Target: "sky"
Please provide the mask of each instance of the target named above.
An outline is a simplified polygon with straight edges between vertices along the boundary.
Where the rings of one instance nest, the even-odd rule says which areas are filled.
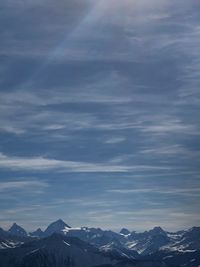
[[[179,0],[56,0],[0,0],[0,190],[0,226],[6,229],[15,221],[30,231],[38,227],[44,228],[51,222],[60,218],[73,227],[85,226],[116,230],[125,227],[131,230],[142,231],[158,225],[169,231],[174,231],[200,225],[200,135],[200,78],[199,74],[200,64],[200,0],[183,1]]]

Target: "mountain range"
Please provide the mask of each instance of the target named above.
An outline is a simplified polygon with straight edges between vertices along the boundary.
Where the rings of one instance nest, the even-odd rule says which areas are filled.
[[[190,267],[196,267],[200,266],[200,227],[194,227],[190,229],[176,232],[167,232],[160,227],[156,227],[148,231],[141,233],[134,232],[124,228],[118,233],[108,230],[103,230],[99,228],[90,228],[86,227],[74,228],[70,226],[60,219],[50,224],[43,232],[40,228],[33,232],[29,233],[15,222],[7,232],[0,227],[0,261],[2,267],[30,267],[34,266],[55,267],[110,267],[114,266],[119,267],[139,266],[154,267],[179,267],[183,266]]]

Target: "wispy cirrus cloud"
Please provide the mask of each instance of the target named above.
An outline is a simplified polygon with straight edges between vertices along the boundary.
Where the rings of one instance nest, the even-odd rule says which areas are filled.
[[[33,190],[35,188],[44,188],[49,186],[48,183],[44,182],[45,181],[29,180],[24,180],[20,181],[16,181],[0,182],[0,192],[4,192],[12,190],[20,190],[31,189]]]
[[[175,196],[180,195],[188,197],[190,196],[191,197],[199,196],[200,190],[200,188],[175,188],[175,189],[171,187],[169,188],[165,187],[156,188],[156,187],[154,188],[143,188],[125,189],[113,189],[107,190],[108,193],[125,194],[160,194],[173,195]]]
[[[104,141],[106,142],[104,143],[109,144],[115,144],[123,142],[127,139],[123,137],[113,137]]]
[[[167,170],[171,169],[167,166],[142,165],[138,165],[130,166],[126,165],[103,163],[83,162],[63,160],[59,160],[42,157],[31,157],[33,158],[17,157],[13,156],[9,157],[1,153],[0,158],[0,168],[10,169],[15,170],[44,171],[55,170],[59,172],[123,172],[130,172],[135,170],[140,171],[163,170]]]
[[[185,124],[179,120],[174,120],[170,121],[171,120],[163,122],[161,120],[160,123],[156,125],[156,124],[149,125],[143,128],[142,130],[145,132],[151,132],[155,134],[161,134],[176,133],[180,133],[184,132],[184,134],[194,134],[198,135],[199,133],[198,129],[194,126],[196,125]]]

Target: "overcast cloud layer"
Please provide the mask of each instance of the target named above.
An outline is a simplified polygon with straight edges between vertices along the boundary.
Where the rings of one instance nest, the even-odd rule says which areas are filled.
[[[168,230],[174,230],[200,225],[199,207],[200,199],[200,140],[199,136],[200,128],[200,79],[199,75],[200,63],[199,49],[200,45],[200,4],[198,0],[183,1],[179,0],[101,0],[97,1],[87,0],[43,0],[37,1],[17,0],[0,0],[0,187],[0,226],[7,228],[14,220],[31,230],[38,226],[46,226],[50,221],[61,218],[73,226],[96,226],[104,228],[119,229],[123,226],[135,230],[143,230],[158,225]]]

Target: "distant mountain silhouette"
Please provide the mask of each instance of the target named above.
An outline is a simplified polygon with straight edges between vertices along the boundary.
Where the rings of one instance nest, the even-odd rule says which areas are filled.
[[[151,230],[139,233],[130,231],[124,228],[118,233],[108,230],[103,230],[99,228],[91,228],[85,227],[75,228],[71,227],[60,219],[48,225],[44,232],[39,228],[35,231],[29,234],[20,226],[15,223],[11,227],[7,232],[0,227],[0,257],[1,267],[29,267],[36,266],[61,267],[79,267],[84,261],[85,267],[109,266],[121,267],[138,266],[153,266],[151,267],[159,266],[180,267],[178,266],[196,267],[200,265],[200,227],[194,227],[188,230],[184,230],[172,233],[164,230],[160,227],[155,227]],[[99,259],[94,266],[91,259],[96,259],[96,253]],[[81,254],[74,253],[78,250]],[[79,251],[84,249],[84,253]],[[53,262],[57,264],[54,266]],[[108,259],[108,261],[103,260]]]

